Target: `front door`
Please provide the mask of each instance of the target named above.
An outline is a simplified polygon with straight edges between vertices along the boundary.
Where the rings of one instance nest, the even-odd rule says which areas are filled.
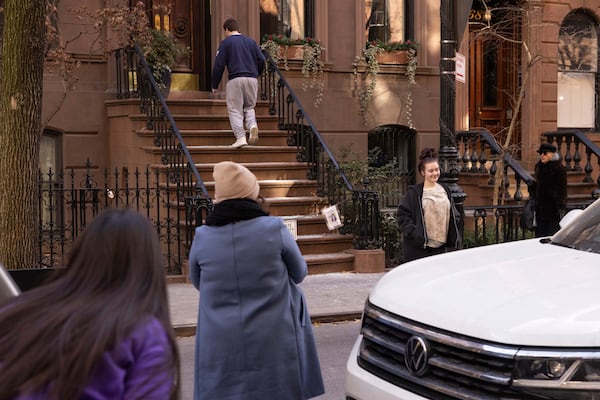
[[[152,10],[151,16],[153,25],[158,29],[167,29],[173,32],[179,43],[189,47],[192,51],[189,59],[182,60],[173,71],[177,73],[191,74],[198,83],[199,90],[210,91],[210,85],[211,63],[213,54],[210,33],[211,29],[210,0],[157,0],[145,0],[148,9]],[[160,11],[169,8],[170,12],[167,17]]]
[[[499,144],[503,146],[514,112],[514,102],[517,94],[520,59],[520,47],[516,42],[519,36],[519,28],[518,19],[514,19],[515,23],[508,28],[503,24],[501,33],[495,26],[500,21],[506,21],[506,16],[500,12],[488,14],[489,22],[481,18],[485,14],[477,10],[478,5],[482,6],[480,2],[476,0],[472,3],[474,8],[469,26],[469,83],[469,115],[471,128],[480,127],[486,128],[494,135]],[[513,134],[511,144],[520,144],[520,132],[518,128]],[[478,21],[472,20],[479,15]]]

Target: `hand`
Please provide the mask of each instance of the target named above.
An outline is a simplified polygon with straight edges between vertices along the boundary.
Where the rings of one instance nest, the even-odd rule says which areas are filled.
[[[218,89],[212,88],[212,93],[215,94],[218,92]]]

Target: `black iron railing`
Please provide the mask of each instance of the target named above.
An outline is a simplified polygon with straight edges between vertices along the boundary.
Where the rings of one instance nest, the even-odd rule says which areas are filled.
[[[502,182],[500,183],[501,193],[505,200],[510,199],[518,201],[523,200],[523,193],[521,185],[523,181],[529,187],[536,182],[535,180],[510,153],[503,150],[489,130],[482,128],[476,128],[466,131],[456,131],[456,140],[459,151],[459,159],[462,173],[470,173],[489,174],[489,179],[488,184],[492,185],[496,184],[498,168],[502,168]],[[509,193],[510,181],[509,169],[514,172],[515,182],[515,189],[513,194]],[[490,163],[489,169],[488,162]]]
[[[534,237],[534,232],[523,228],[521,221],[523,214],[523,205],[516,204],[497,206],[490,205],[484,206],[465,206],[465,225],[464,240],[465,248],[487,245],[526,239]],[[591,202],[568,203],[566,211],[586,208]]]
[[[584,176],[582,182],[589,183],[594,182],[593,175],[597,176],[595,182],[597,186],[591,195],[595,198],[600,197],[600,174],[597,170],[594,175],[594,169],[592,161],[595,157],[596,163],[600,168],[600,148],[593,142],[582,132],[578,130],[560,130],[562,131],[544,132],[542,135],[548,142],[556,145],[559,156],[568,171],[584,171]],[[585,164],[582,169],[581,162],[583,161],[582,154],[585,153]]]
[[[277,115],[279,128],[288,132],[288,145],[297,147],[297,160],[307,163],[307,178],[317,180],[317,195],[326,197],[329,204],[337,204],[344,220],[344,226],[340,231],[353,234],[353,245],[357,249],[381,248],[381,228],[377,193],[366,188],[360,189],[355,188],[348,179],[313,123],[296,95],[269,54],[265,52],[268,63],[267,72],[261,77],[260,94],[261,99],[268,101],[270,115]]]
[[[171,207],[179,211],[178,219],[184,223],[187,240],[191,243],[195,227],[201,225],[212,208],[212,201],[196,166],[168,107],[163,93],[164,85],[156,82],[151,69],[144,57],[142,50],[137,46],[115,50],[117,94],[117,98],[140,98],[140,111],[146,116],[146,128],[153,133],[154,145],[160,149],[162,166],[158,169],[164,178],[165,189],[173,192],[177,195],[172,201]]]
[[[38,266],[45,268],[63,267],[64,258],[68,253],[73,242],[97,214],[105,208],[132,208],[144,214],[153,222],[160,239],[168,274],[180,274],[183,263],[187,260],[187,248],[190,233],[181,217],[181,203],[180,194],[164,181],[163,173],[160,169],[148,167],[131,171],[126,167],[100,171],[94,168],[88,160],[85,170],[44,171],[39,173],[39,200],[40,214],[38,240],[41,257]]]

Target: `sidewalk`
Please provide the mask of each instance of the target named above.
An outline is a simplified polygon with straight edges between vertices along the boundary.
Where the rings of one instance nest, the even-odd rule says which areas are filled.
[[[330,322],[360,318],[365,302],[371,289],[385,273],[348,273],[335,273],[308,275],[300,285],[304,292],[311,317],[314,322]],[[198,291],[190,284],[177,284],[173,283],[168,285],[171,318],[178,336],[191,336],[195,335],[199,297]]]

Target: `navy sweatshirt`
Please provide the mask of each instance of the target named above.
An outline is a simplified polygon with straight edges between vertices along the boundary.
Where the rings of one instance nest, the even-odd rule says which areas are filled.
[[[218,50],[213,67],[211,83],[213,89],[217,89],[222,78],[225,67],[227,68],[229,80],[239,77],[252,77],[257,78],[263,71],[265,67],[265,58],[256,42],[252,39],[246,36],[239,34],[234,34],[224,39],[221,43]]]

